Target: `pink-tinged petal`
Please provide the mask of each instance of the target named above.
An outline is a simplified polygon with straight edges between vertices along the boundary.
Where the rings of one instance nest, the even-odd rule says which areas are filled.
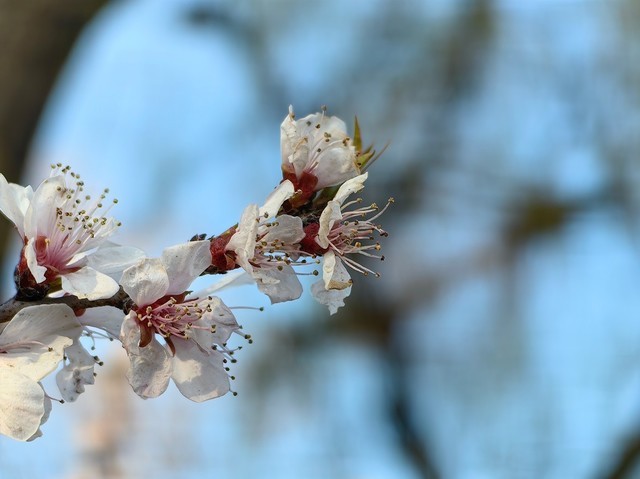
[[[256,234],[259,226],[258,219],[259,211],[257,205],[248,205],[245,209],[243,213],[236,232],[232,237],[227,245],[227,249],[235,252],[237,256],[237,261],[243,268],[249,272],[253,269],[249,262],[254,256],[256,244]]]
[[[170,247],[165,249],[162,254],[161,259],[169,278],[169,288],[165,294],[182,294],[187,290],[191,284],[211,263],[210,241],[194,241]]]
[[[335,314],[340,307],[344,306],[344,299],[350,295],[351,287],[339,290],[329,290],[325,289],[324,283],[322,280],[315,283],[311,286],[311,291],[314,298],[320,303],[328,307],[331,315]]]
[[[76,340],[72,345],[66,348],[65,353],[68,363],[56,374],[56,381],[62,397],[65,401],[72,402],[76,400],[80,394],[85,391],[85,385],[90,384],[94,384],[95,380],[94,373],[95,360],[93,356],[89,354],[79,341]]]
[[[223,356],[220,352],[212,350],[204,351],[193,341],[176,339],[174,341],[176,353],[173,359],[173,379],[180,392],[189,399],[195,402],[201,402],[221,396],[228,392],[230,388],[228,376],[223,365]]]
[[[16,227],[21,236],[24,237],[24,216],[29,203],[31,192],[31,187],[25,188],[18,185],[10,184],[2,174],[0,174],[0,210]]]
[[[30,237],[23,250],[28,267],[31,273],[34,277],[37,283],[42,283],[45,279],[46,267],[39,265],[37,259],[37,254],[35,248],[35,239]]]
[[[138,248],[127,246],[123,246],[107,241],[104,242],[100,247],[87,258],[87,266],[92,268],[113,278],[114,280],[119,281],[125,269],[138,263],[145,258],[144,252]]]
[[[143,306],[151,304],[166,294],[169,287],[169,279],[163,263],[160,259],[146,259],[124,270],[120,283],[124,290],[138,306]]]
[[[27,441],[36,434],[41,424],[42,419],[45,414],[45,397],[43,389],[36,381],[16,371],[0,368],[0,434],[7,436],[20,441]]]
[[[293,195],[296,190],[290,180],[285,180],[278,185],[273,192],[269,195],[264,204],[259,210],[259,216],[265,218],[270,218],[277,215],[283,203]]]
[[[261,241],[268,243],[275,241],[283,242],[289,245],[294,245],[300,242],[305,237],[305,233],[303,229],[303,224],[301,218],[288,215],[282,215],[277,217],[276,221],[273,225],[268,227],[267,232],[261,239]]]
[[[25,235],[29,238],[35,238],[40,235],[47,236],[54,230],[57,221],[56,208],[60,201],[65,187],[64,177],[61,174],[44,180],[34,192],[32,198],[31,203],[25,214]]]
[[[61,282],[62,290],[71,295],[77,296],[78,298],[92,300],[105,299],[113,296],[119,291],[119,286],[117,282],[110,277],[89,267],[84,267],[73,273],[68,273],[61,276],[62,284]]]
[[[282,264],[282,271],[275,267],[254,269],[254,277],[259,290],[270,298],[272,304],[289,301],[297,299],[301,296],[303,290],[295,272],[290,265]]]
[[[365,181],[368,177],[368,173],[365,172],[361,175],[357,176],[346,181],[341,185],[333,199],[335,201],[342,205],[348,196],[357,192],[363,189]]]
[[[340,290],[347,288],[351,286],[351,278],[348,272],[339,257],[337,257],[333,251],[328,251],[323,258],[323,281],[326,289],[329,290],[333,289]]]
[[[341,206],[339,202],[332,200],[327,205],[322,212],[319,221],[319,230],[315,241],[323,248],[329,248],[329,241],[328,236],[332,229],[336,221],[340,221],[342,218]]]
[[[165,347],[154,339],[146,346],[142,348],[138,346],[140,339],[140,329],[131,314],[125,318],[122,326],[121,339],[123,346],[127,351],[130,362],[127,378],[135,393],[144,398],[158,397],[167,389],[172,370],[171,359]]]

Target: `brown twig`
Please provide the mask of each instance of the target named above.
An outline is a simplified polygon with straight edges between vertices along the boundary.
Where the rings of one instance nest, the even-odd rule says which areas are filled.
[[[79,311],[104,306],[111,306],[122,310],[126,313],[132,304],[132,300],[121,287],[120,290],[113,296],[109,298],[93,300],[85,299],[81,299],[75,296],[65,296],[57,298],[46,297],[37,301],[23,301],[12,298],[0,305],[0,323],[4,323],[10,321],[18,312],[26,307],[45,304],[66,304],[75,311]]]

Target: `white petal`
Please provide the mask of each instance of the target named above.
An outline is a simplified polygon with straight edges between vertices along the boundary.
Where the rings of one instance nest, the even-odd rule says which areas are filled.
[[[204,348],[211,347],[211,343],[222,344],[226,343],[233,332],[240,328],[235,317],[229,308],[217,297],[213,297],[208,303],[211,308],[211,313],[207,313],[203,316],[203,320],[208,324],[215,325],[215,331],[207,342],[196,341]]]
[[[120,283],[124,290],[138,306],[143,306],[151,304],[165,295],[169,287],[169,279],[163,263],[160,259],[146,259],[124,270]]]
[[[161,258],[169,278],[170,286],[165,294],[180,294],[185,292],[193,281],[211,264],[210,241],[194,241],[166,248],[163,252]]]
[[[311,286],[311,291],[314,298],[319,302],[329,308],[330,314],[335,314],[340,307],[344,306],[344,299],[350,295],[351,287],[339,290],[326,290],[323,281],[318,281]]]
[[[62,195],[61,190],[65,188],[64,176],[59,175],[47,179],[42,182],[33,194],[31,202],[25,213],[25,236],[29,238],[36,238],[39,236],[50,236],[56,226],[56,208],[60,201]]]
[[[308,160],[308,146],[307,142],[303,137],[298,130],[298,123],[294,120],[292,108],[290,106],[290,112],[285,118],[281,125],[281,142],[282,170],[295,173],[299,177],[303,170]]]
[[[229,378],[223,366],[223,357],[220,352],[212,350],[203,352],[194,341],[176,339],[174,343],[177,352],[173,360],[173,379],[181,393],[190,400],[200,402],[221,396],[229,391]]]
[[[26,441],[36,434],[40,426],[45,410],[44,402],[45,398],[44,392],[38,383],[25,375],[0,367],[0,433],[20,441]]]
[[[300,242],[305,237],[305,233],[303,229],[303,224],[301,218],[288,215],[281,215],[276,218],[276,223],[272,226],[268,227],[267,233],[262,237],[262,241],[269,243],[277,240],[289,245],[294,245]]]
[[[275,267],[266,267],[254,269],[254,277],[259,290],[265,294],[270,298],[272,304],[294,300],[299,298],[302,293],[302,286],[293,269],[290,265],[282,264],[282,271]]]
[[[65,352],[68,362],[56,375],[56,382],[63,399],[70,402],[75,401],[79,395],[85,391],[85,385],[95,383],[94,373],[95,359],[87,351],[77,339],[72,345],[66,348]]]
[[[87,258],[87,265],[100,272],[112,277],[114,280],[119,281],[125,269],[136,264],[146,257],[144,252],[138,248],[127,246],[123,246],[107,241],[100,246],[96,251]]]
[[[64,291],[81,299],[85,298],[90,300],[105,299],[113,296],[119,291],[119,286],[114,279],[89,267],[84,267],[73,273],[67,273],[61,276],[63,292]]]
[[[81,333],[81,329],[72,309],[66,305],[60,304],[30,306],[22,309],[13,317],[0,336],[0,348],[7,345],[32,341],[42,342],[46,346],[51,337],[60,335],[75,339]]]
[[[360,171],[356,163],[356,156],[354,146],[340,144],[339,146],[335,146],[328,149],[319,154],[318,165],[314,172],[318,179],[315,189],[319,190],[326,187],[340,184],[360,174]]]
[[[130,314],[124,321],[122,326],[121,339],[123,346],[127,351],[130,362],[127,378],[134,391],[141,397],[146,398],[156,397],[160,395],[167,389],[172,370],[170,357],[165,347],[154,339],[146,346],[141,348],[138,346],[140,339],[140,329]]]
[[[87,265],[87,259],[93,252],[93,250],[84,250],[86,251],[81,251],[73,255],[67,262],[67,267],[72,268],[78,268],[83,267]]]
[[[24,252],[28,267],[35,279],[37,283],[42,283],[45,279],[46,267],[38,265],[37,258],[35,248],[35,240],[32,236],[28,241],[24,248]]]
[[[341,207],[340,203],[334,200],[330,200],[322,212],[319,221],[319,228],[317,236],[315,240],[321,248],[328,248],[329,244],[328,236],[336,221],[340,221],[342,218]]]
[[[24,237],[24,215],[29,204],[31,189],[24,188],[18,185],[9,184],[4,176],[0,173],[0,210],[16,227],[21,236]]]
[[[345,199],[352,194],[357,192],[364,188],[364,183],[368,176],[368,172],[363,173],[363,174],[350,179],[341,185],[333,199],[341,204],[344,203]]]
[[[293,195],[295,191],[293,184],[288,179],[279,184],[273,192],[269,195],[264,204],[259,210],[259,217],[269,218],[277,215],[283,203]]]
[[[250,205],[245,208],[235,234],[231,238],[226,248],[235,252],[237,256],[237,261],[243,268],[249,272],[253,269],[248,260],[254,258],[256,242],[256,235],[258,228],[258,215],[259,213],[257,205]]]
[[[351,286],[351,279],[349,274],[339,257],[337,257],[333,251],[328,251],[323,257],[323,280],[326,290],[334,289],[341,290]]]
[[[73,340],[80,335],[81,329],[71,308],[65,305],[39,305],[26,308],[18,312],[0,335],[0,349],[6,349],[6,353],[0,356],[0,367],[10,367],[15,368],[25,375],[37,381],[43,378],[54,370],[63,358],[64,348],[72,344]]]
[[[80,316],[77,319],[80,324],[84,326],[88,326],[105,331],[111,338],[118,338],[120,334],[124,317],[123,312],[118,308],[107,306],[101,307],[88,309]]]
[[[40,421],[40,426],[36,432],[32,436],[27,439],[28,442],[35,440],[37,438],[42,436],[43,434],[41,430],[42,425],[48,420],[50,413],[52,409],[52,402],[50,398],[45,395],[44,400],[44,413]],[[41,383],[40,385],[41,389],[43,389]]]

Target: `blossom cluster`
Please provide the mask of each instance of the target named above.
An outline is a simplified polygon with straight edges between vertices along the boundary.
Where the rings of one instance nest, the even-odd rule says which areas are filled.
[[[14,273],[16,295],[0,306],[0,433],[21,441],[39,438],[41,425],[47,420],[55,396],[59,402],[75,400],[95,379],[99,359],[88,352],[81,338],[105,337],[120,341],[129,359],[127,378],[134,391],[143,399],[162,395],[171,380],[185,397],[199,403],[231,392],[229,366],[236,350],[228,344],[234,334],[251,341],[240,327],[232,311],[216,294],[226,285],[249,279],[274,303],[299,299],[304,289],[298,276],[313,275],[320,277],[310,288],[314,298],[335,314],[350,293],[353,284],[349,271],[380,276],[360,261],[364,258],[383,259],[377,239],[387,233],[375,222],[392,200],[382,210],[375,204],[362,206],[362,199],[353,196],[364,188],[368,167],[377,157],[371,147],[363,149],[357,120],[353,138],[348,136],[345,122],[322,111],[297,120],[291,108],[281,126],[282,181],[261,205],[247,205],[237,223],[218,236],[195,235],[190,241],[166,248],[158,259],[150,257],[137,248],[117,244],[109,240],[120,225],[109,213],[118,200],[108,200],[108,189],[95,198],[85,193],[84,181],[67,166],[53,164],[51,174],[35,189],[9,183],[0,173],[0,210],[14,225],[23,243]],[[195,278],[207,275],[223,275],[221,280],[199,293],[190,289]],[[55,372],[58,392],[51,396],[45,392],[41,380]]]

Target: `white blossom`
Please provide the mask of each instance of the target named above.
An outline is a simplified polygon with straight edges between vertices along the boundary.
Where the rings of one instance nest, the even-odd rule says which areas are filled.
[[[65,293],[92,300],[110,297],[118,291],[117,277],[123,269],[139,259],[141,252],[134,248],[125,248],[105,241],[118,227],[119,223],[106,215],[110,207],[103,206],[107,191],[94,201],[84,193],[84,182],[67,168],[58,168],[52,171],[52,176],[42,182],[34,192],[30,186],[24,187],[8,183],[0,173],[0,211],[13,222],[23,241],[22,257],[18,266],[19,272],[30,275],[38,286],[49,283],[57,278],[61,278],[61,288]],[[108,255],[98,253],[103,245],[109,247]],[[67,185],[67,174],[73,178],[74,185]]]
[[[302,287],[292,266],[299,253],[299,242],[305,236],[301,218],[283,214],[276,216],[282,205],[294,193],[292,183],[286,179],[271,194],[260,209],[257,205],[249,205],[244,211],[235,233],[226,247],[235,253],[237,262],[256,282],[259,289],[270,298],[272,303],[288,301],[299,298],[302,293]]]
[[[124,271],[121,284],[135,304],[122,323],[120,337],[130,359],[130,365],[127,377],[135,392],[143,398],[156,397],[165,391],[171,378],[184,396],[194,401],[200,402],[220,396],[229,391],[229,378],[223,363],[230,351],[226,349],[226,343],[230,335],[239,329],[234,316],[219,298],[210,296],[206,297],[188,296],[187,289],[195,278],[211,264],[211,256],[208,241],[196,241],[165,249],[160,259],[146,259]],[[158,337],[164,338],[164,344],[158,341]]]
[[[296,120],[291,106],[289,112],[281,125],[281,141],[282,169],[287,179],[304,180],[305,176],[316,178],[317,182],[311,187],[314,192],[326,187],[338,185],[360,173],[355,149],[347,133],[345,122],[334,116],[328,116],[323,112],[312,114],[301,119]]]
[[[315,241],[324,250],[323,259],[322,280],[312,286],[312,294],[319,302],[328,306],[332,315],[344,304],[344,299],[350,294],[352,281],[345,265],[358,272],[378,276],[379,274],[362,265],[351,257],[356,254],[381,259],[385,258],[370,252],[380,250],[379,242],[371,243],[374,231],[386,237],[386,232],[379,226],[372,222],[386,210],[379,211],[376,204],[348,211],[348,208],[362,200],[359,199],[345,203],[349,196],[363,189],[368,173],[365,173],[347,181],[340,186],[333,199],[329,201],[320,216],[318,232]],[[377,213],[370,218],[366,216],[372,213]]]

